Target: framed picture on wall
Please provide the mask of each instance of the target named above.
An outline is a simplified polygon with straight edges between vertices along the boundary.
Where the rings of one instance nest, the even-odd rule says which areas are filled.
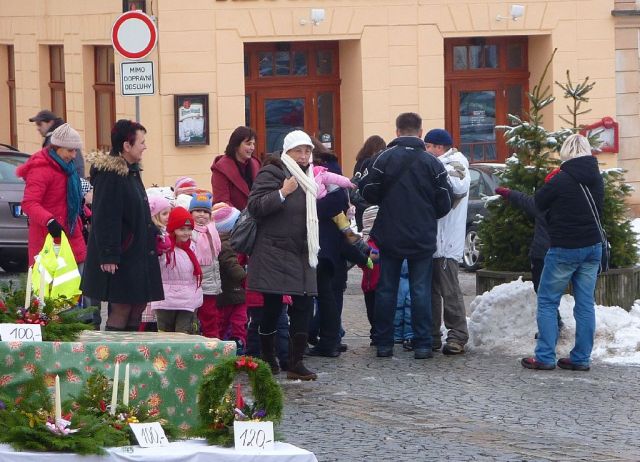
[[[175,95],[174,99],[175,113],[175,142],[176,146],[209,145],[209,123],[208,94],[184,94],[182,95]]]
[[[122,10],[123,14],[124,12],[140,10],[145,13],[146,13],[146,0],[123,0],[123,5]]]

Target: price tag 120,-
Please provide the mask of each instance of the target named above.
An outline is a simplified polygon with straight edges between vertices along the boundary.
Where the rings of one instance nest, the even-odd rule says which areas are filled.
[[[168,440],[165,435],[164,431],[159,422],[153,422],[151,423],[131,423],[129,424],[140,446],[144,448],[165,446],[169,444]]]
[[[0,339],[3,341],[42,342],[42,337],[41,326],[38,324],[0,324]]]
[[[244,451],[259,452],[273,450],[274,444],[274,437],[273,422],[260,422],[234,421],[234,433],[235,449],[239,451]]]

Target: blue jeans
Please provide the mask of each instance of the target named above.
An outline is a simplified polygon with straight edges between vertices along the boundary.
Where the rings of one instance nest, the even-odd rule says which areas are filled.
[[[411,298],[411,317],[413,332],[414,349],[418,350],[431,349],[432,345],[431,326],[432,321],[431,302],[432,256],[426,258],[414,259],[408,259],[410,292]],[[375,319],[377,348],[392,348],[394,343],[394,323],[397,300],[397,295],[403,258],[396,258],[387,256],[381,251],[380,256],[380,276],[375,297]]]
[[[594,294],[602,251],[601,243],[582,248],[572,249],[554,247],[550,248],[546,255],[537,296],[538,300],[537,314],[538,336],[535,352],[536,359],[540,362],[546,364],[555,364],[556,357],[555,350],[558,337],[558,323],[557,312],[561,298],[569,282],[572,283],[575,302],[573,313],[576,323],[575,345],[570,354],[570,361],[577,365],[589,365],[595,332],[595,325]]]

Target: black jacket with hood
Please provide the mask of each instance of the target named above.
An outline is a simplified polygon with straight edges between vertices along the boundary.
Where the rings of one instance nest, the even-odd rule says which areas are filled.
[[[592,156],[582,156],[563,162],[558,173],[535,194],[535,204],[538,209],[546,212],[549,229],[551,247],[557,247],[574,249],[591,246],[601,241],[600,233],[586,198],[578,183],[585,185],[589,190],[595,202],[599,216],[602,217],[604,197],[604,183],[598,165],[597,159]]]
[[[395,258],[424,258],[432,256],[436,249],[437,219],[447,214],[451,209],[453,193],[444,165],[435,157],[426,152],[424,143],[420,138],[412,136],[401,136],[391,142],[388,149],[382,152],[368,168],[366,174],[358,184],[364,199],[373,204],[379,205],[379,211],[371,232],[372,236],[382,252]]]

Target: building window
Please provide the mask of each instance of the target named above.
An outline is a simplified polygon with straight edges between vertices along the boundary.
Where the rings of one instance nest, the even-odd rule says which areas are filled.
[[[17,129],[16,108],[15,85],[15,68],[14,47],[10,45],[7,46],[8,60],[8,74],[7,82],[9,94],[9,111],[10,133],[10,144],[15,147],[17,147],[18,140],[17,139]]]
[[[112,46],[96,46],[94,58],[95,66],[95,83],[93,87],[95,92],[96,125],[97,141],[97,146],[99,150],[109,151],[111,147],[111,129],[115,122],[115,81],[114,54]]]
[[[50,70],[50,80],[49,85],[51,93],[51,109],[54,114],[66,120],[66,105],[65,82],[64,49],[62,45],[57,45],[55,46],[49,46]]]

